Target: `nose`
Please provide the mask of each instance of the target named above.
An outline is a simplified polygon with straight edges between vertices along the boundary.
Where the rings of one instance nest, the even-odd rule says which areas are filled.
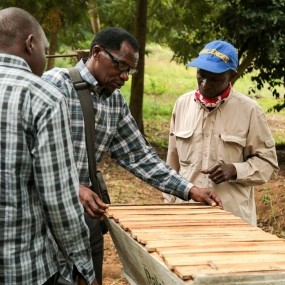
[[[200,85],[204,87],[205,87],[206,83],[207,85],[207,81],[204,77],[201,81]]]
[[[129,77],[128,71],[124,71],[126,72],[121,72],[120,77],[122,80],[127,81],[128,81]]]

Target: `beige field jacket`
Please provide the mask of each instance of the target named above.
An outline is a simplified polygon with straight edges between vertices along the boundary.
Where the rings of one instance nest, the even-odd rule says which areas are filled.
[[[177,101],[173,110],[170,129],[169,144],[167,159],[167,163],[183,176],[193,183],[196,187],[212,187],[222,200],[224,209],[240,217],[252,225],[256,225],[256,212],[254,194],[254,185],[266,183],[274,173],[278,172],[278,166],[274,139],[273,139],[264,114],[256,102],[244,95],[232,90],[228,98],[212,111],[208,110],[195,101],[193,92],[182,95]],[[200,169],[207,169],[220,161],[233,164],[237,171],[237,179],[219,184],[215,184],[206,175],[201,173]],[[170,195],[163,194],[165,202],[183,202]]]

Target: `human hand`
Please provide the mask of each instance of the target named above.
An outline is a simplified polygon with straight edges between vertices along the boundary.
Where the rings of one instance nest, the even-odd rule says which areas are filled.
[[[99,197],[97,194],[87,187],[80,185],[80,189],[79,194],[80,201],[84,208],[91,218],[95,218],[98,219],[102,217],[105,213],[105,211],[108,207],[108,205],[103,202]]]
[[[190,195],[189,200],[190,198],[193,200],[197,202],[202,202],[209,205],[214,206],[218,206],[222,208],[223,208],[222,202],[221,200],[215,192],[210,188],[201,188],[194,186],[193,186],[190,191]]]
[[[200,171],[204,174],[209,174],[209,176],[208,176],[215,184],[219,184],[226,181],[233,179],[236,179],[237,174],[235,166],[232,164],[225,164],[224,161],[220,161],[220,162],[211,167],[207,170],[202,170]]]

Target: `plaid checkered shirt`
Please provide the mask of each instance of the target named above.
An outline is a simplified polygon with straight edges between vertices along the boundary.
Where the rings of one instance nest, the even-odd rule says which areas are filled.
[[[79,184],[74,161],[72,145],[69,129],[68,114],[65,99],[55,88],[32,73],[30,68],[24,60],[16,56],[0,53],[0,104],[1,108],[0,121],[1,126],[0,153],[1,166],[0,171],[0,181],[1,185],[0,202],[0,284],[19,284],[23,285],[42,284],[59,270],[57,255],[58,247],[63,251],[67,261],[66,265],[62,270],[62,275],[71,280],[74,264],[90,283],[95,277],[92,264],[90,249],[85,247],[89,242],[89,232],[84,222],[83,209],[78,198]]]
[[[167,166],[157,155],[153,148],[147,145],[142,135],[138,129],[135,121],[131,114],[126,102],[121,92],[117,89],[109,97],[92,92],[93,105],[95,112],[95,125],[96,141],[95,145],[97,162],[100,162],[104,153],[108,152],[113,160],[136,176],[163,192],[170,193],[183,199],[188,201],[188,191],[193,185]],[[68,70],[64,68],[55,68],[44,73],[43,79],[53,84],[66,96],[69,107],[71,123],[71,131],[80,183],[87,186],[90,185],[88,170],[88,163],[86,149],[83,117],[79,99],[76,91],[73,86]],[[95,88],[98,83],[81,60],[76,66],[82,76],[83,80]]]

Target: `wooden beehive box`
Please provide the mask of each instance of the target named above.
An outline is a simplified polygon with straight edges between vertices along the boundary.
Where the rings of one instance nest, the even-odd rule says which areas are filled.
[[[285,241],[256,227],[250,225],[232,214],[221,209],[199,204],[163,204],[161,205],[111,205],[107,212],[105,219],[109,227],[112,238],[122,262],[124,275],[131,285],[186,285],[285,285]]]

